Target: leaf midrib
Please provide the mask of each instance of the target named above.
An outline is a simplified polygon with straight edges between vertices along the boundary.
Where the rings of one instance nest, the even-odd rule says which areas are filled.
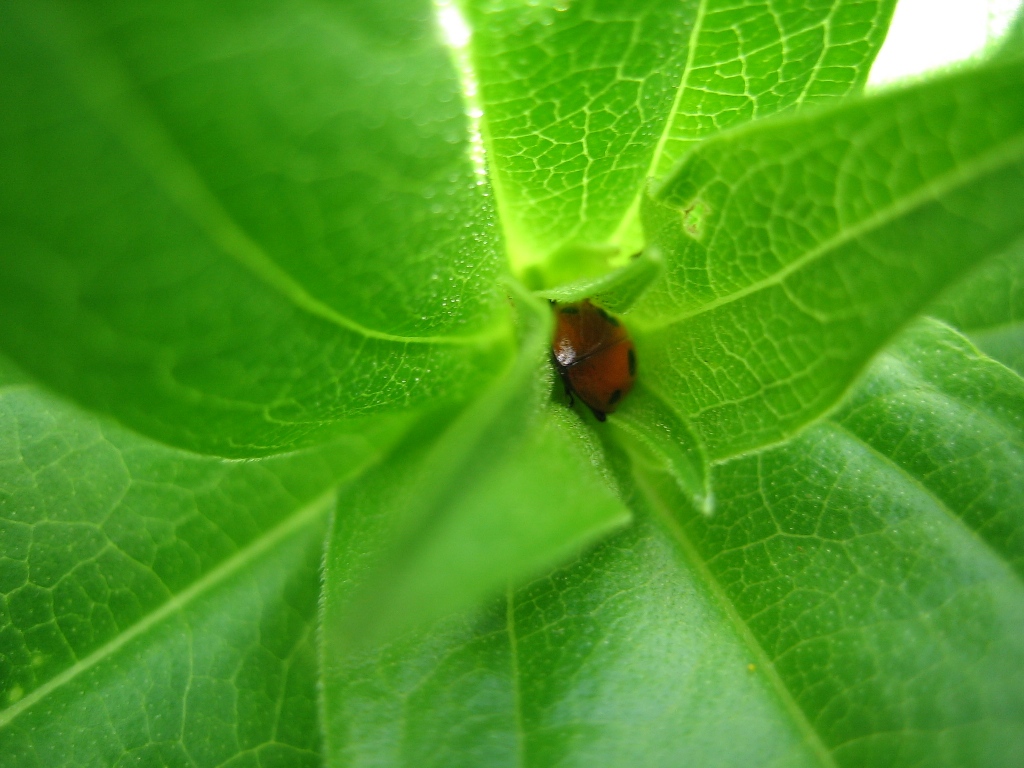
[[[687,56],[682,75],[662,132],[656,145],[648,168],[636,194],[610,239],[611,243],[620,243],[624,235],[630,228],[638,213],[647,185],[648,179],[652,178],[661,161],[665,146],[674,127],[677,113],[682,97],[688,86],[688,80],[693,68],[698,40],[702,31],[708,0],[700,0],[688,42]]]
[[[346,330],[368,338],[397,343],[458,346],[485,345],[510,334],[507,325],[500,322],[478,333],[465,335],[413,336],[388,333],[368,327],[342,314],[313,295],[270,257],[231,216],[157,119],[135,93],[130,80],[114,54],[84,42],[85,34],[63,17],[71,11],[42,10],[42,0],[34,4],[29,21],[38,36],[50,44],[50,52],[69,82],[99,122],[112,132],[162,191],[221,251],[294,306]],[[79,26],[82,20],[77,13],[73,22]]]
[[[817,261],[844,245],[898,220],[901,216],[929,203],[933,203],[960,187],[1024,158],[1024,135],[1019,135],[1010,141],[1006,141],[966,163],[930,180],[906,196],[860,221],[836,233],[771,275],[686,312],[660,319],[653,323],[635,322],[644,332],[653,333],[733,303],[767,288],[780,284],[792,274]]]
[[[633,474],[638,487],[655,511],[659,520],[675,541],[682,555],[697,577],[705,584],[713,599],[739,638],[757,661],[757,667],[767,680],[806,743],[824,768],[839,768],[834,756],[815,729],[804,710],[798,705],[782,678],[778,675],[773,662],[741,616],[715,576],[711,572],[670,509],[665,506],[659,494],[655,492],[640,472]]]
[[[126,645],[169,617],[185,611],[189,604],[227,580],[246,566],[258,560],[262,555],[327,514],[336,493],[333,489],[290,516],[243,548],[185,589],[169,598],[163,604],[102,646],[55,676],[0,713],[0,729],[4,728],[24,712],[55,691],[109,658]]]

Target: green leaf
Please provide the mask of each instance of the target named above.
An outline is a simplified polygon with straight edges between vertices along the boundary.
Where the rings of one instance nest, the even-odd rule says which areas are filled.
[[[989,261],[941,298],[929,311],[965,332],[982,351],[1024,375],[1024,242],[1017,244],[1007,252]]]
[[[67,766],[641,766],[718,765],[1016,768],[1024,751],[1024,382],[994,337],[1017,319],[1017,256],[1024,236],[1024,63],[1012,54],[903,90],[837,101],[861,86],[895,0],[416,0],[193,2],[0,0],[0,624],[0,768]],[[564,302],[589,296],[621,314],[638,347],[638,386],[604,424],[567,406],[550,361],[551,310],[507,276],[506,254],[529,289]]]
[[[524,296],[519,299],[524,321],[521,359],[498,383],[445,429],[435,418],[423,424],[369,477],[341,499],[326,558],[323,607],[322,702],[328,763],[348,764],[353,660],[388,652],[383,644],[396,636],[417,639],[423,626],[464,610],[566,559],[630,518],[627,511],[596,468],[598,448],[577,419],[561,406],[543,402],[553,383],[548,359],[551,316],[546,308]],[[537,376],[539,365],[545,366],[548,376]]]
[[[612,434],[631,456],[633,461],[665,473],[672,477],[681,492],[693,506],[707,514],[713,513],[714,497],[705,450],[687,422],[669,405],[648,389],[640,382],[621,406],[607,418]]]
[[[325,581],[325,653],[328,659],[342,658],[353,644],[366,644],[403,629],[471,607],[505,588],[550,568],[629,520],[629,514],[600,470],[600,448],[570,411],[549,401],[554,378],[549,361],[551,318],[548,308],[524,295],[519,298],[523,339],[519,361],[471,406],[446,425],[444,416],[427,419],[365,479],[340,497],[338,518],[328,548]],[[326,695],[332,701],[331,677],[328,673]]]
[[[82,660],[41,702],[7,722],[0,712],[0,765],[16,768],[47,768],[52,766],[117,765],[191,766],[252,765],[318,767],[320,742],[315,704],[316,658],[313,642],[322,525],[305,526],[206,589],[189,596],[188,603],[154,617],[154,621],[104,657]]]
[[[744,765],[813,766],[819,764],[785,711],[768,676],[749,667],[755,657],[741,643],[702,582],[694,577],[662,527],[642,518],[634,526],[599,547],[580,562],[557,571],[487,609],[437,625],[433,630],[352,658],[338,679],[337,709],[329,710],[324,724],[335,737],[328,766],[486,766],[495,768],[550,765],[597,766]]]
[[[261,455],[345,433],[347,418],[469,396],[511,354],[510,330],[494,280],[503,269],[488,188],[470,158],[470,132],[455,70],[435,34],[427,0],[404,0],[384,6],[262,2],[248,5],[104,2],[78,4],[9,0],[0,39],[0,110],[11,117],[0,124],[0,231],[6,245],[0,256],[0,349],[50,385],[161,440],[218,455]]]
[[[803,115],[755,124],[702,143],[646,201],[645,228],[667,261],[665,279],[647,291],[630,316],[648,385],[690,419],[712,458],[724,458],[786,438],[834,404],[867,362],[908,319],[971,266],[1005,249],[1024,233],[1019,201],[1024,199],[1024,67],[1019,62],[981,68]]]
[[[878,764],[882,754],[901,753],[922,764],[1000,765],[1024,746],[1023,647],[1019,628],[1024,618],[1024,587],[1005,561],[968,530],[962,521],[886,457],[874,454],[839,428],[825,425],[813,428],[791,445],[734,461],[715,474],[719,510],[714,518],[693,517],[685,523],[685,531],[796,701],[840,765]]]
[[[396,434],[387,423],[317,448],[246,463],[200,456],[163,446],[87,415],[41,391],[6,363],[0,368],[0,766],[102,765],[137,759],[143,763],[218,765],[243,754],[291,765],[319,764],[314,691],[316,673],[313,637],[326,492],[373,460]]]
[[[639,522],[576,562],[508,596],[504,604],[450,621],[414,637],[350,659],[327,730],[341,735],[331,765],[641,765],[1012,766],[1024,747],[1024,591],[1019,567],[1024,439],[1024,381],[978,354],[954,331],[934,322],[917,326],[877,360],[836,420],[819,423],[785,444],[713,465],[717,512],[707,517],[682,501],[671,477],[643,471],[630,498]]]
[[[562,303],[570,303],[592,298],[601,306],[613,312],[618,313],[628,310],[657,278],[662,273],[664,267],[662,258],[656,249],[647,249],[635,255],[628,264],[598,277],[587,278],[536,292],[540,297]]]
[[[963,337],[941,324],[930,320],[914,327],[874,364],[866,378],[832,418],[907,472],[957,516],[1024,577],[1024,384],[1020,377],[978,353]]]
[[[802,2],[737,4],[720,0],[648,0],[641,2],[583,2],[579,0],[463,0],[473,32],[470,48],[483,114],[484,135],[513,263],[520,268],[541,262],[562,247],[611,243],[629,254],[641,246],[637,213],[645,177],[664,174],[692,143],[733,124],[811,103],[835,98],[862,84],[883,37],[896,0],[817,0]]]

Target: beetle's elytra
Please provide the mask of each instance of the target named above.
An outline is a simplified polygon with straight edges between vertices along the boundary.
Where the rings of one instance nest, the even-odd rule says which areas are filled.
[[[553,304],[556,322],[552,347],[553,361],[571,400],[574,395],[590,408],[599,421],[604,421],[607,414],[613,412],[634,385],[637,366],[635,347],[622,323],[616,318],[587,300],[569,304]]]

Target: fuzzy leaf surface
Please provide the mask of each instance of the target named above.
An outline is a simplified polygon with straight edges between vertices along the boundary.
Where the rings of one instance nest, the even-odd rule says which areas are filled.
[[[237,456],[268,454],[332,436],[346,418],[467,396],[511,353],[508,322],[494,281],[503,268],[488,189],[468,155],[469,133],[456,74],[436,31],[428,0],[359,5],[265,2],[247,5],[105,0],[90,4],[6,0],[0,46],[0,111],[9,116],[0,127],[0,231],[6,244],[0,256],[0,349],[46,383],[161,439],[195,450]]]
[[[916,326],[876,361],[843,410],[786,443],[713,465],[717,510],[709,517],[686,503],[671,476],[643,473],[629,496],[638,522],[575,562],[507,596],[502,603],[338,664],[344,716],[336,722],[344,738],[331,766],[673,766],[686,763],[714,766],[1014,766],[1024,746],[1024,590],[1019,563],[1022,525],[1023,379],[980,355],[957,332],[932,320]]]
[[[952,289],[929,309],[930,313],[945,320],[966,333],[977,346],[987,354],[1024,375],[1024,243],[1018,243],[1007,252],[989,261]]]
[[[835,404],[866,364],[909,319],[970,268],[1010,247],[1024,232],[1020,206],[1024,194],[1024,63],[986,66],[819,111],[754,124],[703,142],[645,202],[645,228],[665,259],[665,277],[630,311],[648,384],[690,418],[713,458],[724,458],[784,439]]]
[[[385,424],[313,449],[247,463],[206,457],[160,445],[53,398],[7,364],[0,370],[0,766],[111,765],[131,760],[220,765],[230,759],[295,760],[297,764],[317,765],[314,644],[319,558],[326,517],[326,492],[361,469],[395,438]]]

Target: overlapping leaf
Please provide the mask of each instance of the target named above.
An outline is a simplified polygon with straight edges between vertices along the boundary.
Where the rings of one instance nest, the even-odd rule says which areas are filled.
[[[884,36],[895,0],[815,0],[811,2],[723,2],[719,0],[645,0],[641,2],[594,2],[579,0],[466,0],[467,17],[473,29],[472,52],[484,116],[485,137],[513,262],[523,266],[543,261],[562,249],[610,243],[631,252],[642,246],[636,213],[646,177],[663,175],[691,144],[728,126],[785,109],[844,95],[863,81]]]
[[[946,286],[987,257],[1002,252],[1024,233],[1020,205],[1024,192],[1024,65],[1013,62],[973,70],[810,114],[758,124],[705,142],[684,160],[646,203],[645,228],[666,259],[666,276],[632,311],[647,381],[692,420],[713,458],[723,458],[785,438],[835,403],[869,359],[900,327]]]
[[[973,342],[990,356],[1024,374],[1024,242],[985,264],[961,284],[957,285],[930,308],[929,312],[948,321],[969,335]]]
[[[599,447],[562,407],[547,403],[552,374],[538,376],[541,366],[547,367],[550,312],[522,296],[524,320],[523,350],[519,362],[471,407],[448,425],[431,419],[416,430],[367,479],[342,496],[325,563],[323,666],[323,697],[329,757],[342,763],[352,739],[347,690],[353,661],[394,635],[467,609],[555,565],[629,520],[629,512],[597,468]]]
[[[715,465],[716,513],[708,517],[681,500],[670,477],[645,472],[631,498],[639,523],[572,565],[509,595],[504,604],[359,658],[343,680],[345,744],[336,765],[680,765],[864,765],[1009,766],[1024,747],[1024,591],[1019,572],[1024,425],[1021,421],[1024,381],[976,353],[957,333],[935,323],[922,325],[877,361],[842,413],[785,444]]]
[[[469,131],[455,71],[435,33],[427,0],[382,4],[259,3],[250,5],[108,2],[83,4],[13,1],[5,3],[0,56],[0,110],[9,117],[0,124],[0,229],[6,246],[0,254],[0,348],[44,381],[163,440],[223,455],[260,455],[329,437],[344,418],[466,396],[510,353],[509,330],[494,283],[502,263],[486,184],[469,158]]]
[[[111,764],[133,758],[148,764],[160,755],[174,765],[190,756],[200,765],[214,765],[249,752],[316,763],[313,638],[318,580],[316,573],[327,508],[325,493],[374,459],[396,432],[385,422],[315,449],[249,462],[214,459],[171,449],[84,414],[46,394],[6,364],[0,375],[0,766]]]

